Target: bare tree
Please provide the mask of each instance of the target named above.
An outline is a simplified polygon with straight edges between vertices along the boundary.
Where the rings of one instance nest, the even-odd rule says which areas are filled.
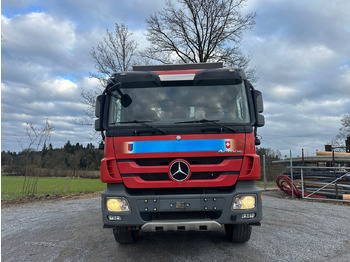
[[[137,54],[137,47],[138,45],[132,37],[132,33],[125,24],[121,23],[121,24],[116,23],[115,26],[114,31],[106,30],[106,36],[99,42],[97,46],[92,48],[90,54],[94,61],[96,72],[90,72],[90,76],[99,80],[101,85],[102,86],[97,86],[95,90],[86,90],[82,87],[81,98],[83,104],[87,105],[87,107],[84,111],[84,116],[76,123],[83,125],[92,125],[94,117],[95,101],[97,95],[101,94],[102,89],[105,85],[108,78],[115,72],[126,71],[131,70],[132,65],[135,63],[135,58]],[[95,134],[91,134],[92,137]]]
[[[252,82],[257,80],[256,70],[249,67],[250,56],[243,53],[239,46],[244,32],[253,28],[255,24],[255,13],[242,14],[242,8],[247,0],[178,0],[175,5],[171,0],[166,0],[165,8],[146,19],[147,29],[147,38],[151,45],[140,53],[142,57],[138,60],[168,64],[175,63],[224,62],[226,66],[243,68]],[[137,44],[132,38],[132,34],[124,24],[116,24],[113,32],[107,30],[107,34],[99,44],[91,50],[91,55],[95,62],[96,73],[90,73],[91,77],[99,79],[103,87],[109,77],[114,72],[131,70],[130,66],[137,63],[135,57],[139,58],[137,51]],[[82,102],[87,105],[84,118],[78,124],[92,125],[94,117],[95,98],[102,90],[87,91],[82,89]]]
[[[346,138],[349,136],[350,136],[350,113],[349,113],[345,115],[344,115],[341,120],[341,124],[342,126],[339,131],[339,136],[345,139]]]
[[[341,118],[341,127],[339,130],[339,132],[335,138],[332,142],[332,145],[335,146],[343,146],[344,140],[348,137],[350,137],[350,113],[346,114]]]
[[[93,121],[95,117],[95,109],[96,97],[102,93],[102,85],[98,86],[96,86],[96,89],[92,90],[85,90],[82,86],[81,93],[81,101],[86,107],[83,111],[84,115],[79,120],[75,121],[75,124],[92,126],[93,125]],[[91,133],[90,135],[90,139],[92,139],[92,141],[95,134],[96,133]]]
[[[135,40],[132,39],[132,34],[126,25],[122,23],[120,25],[116,23],[114,31],[112,32],[107,29],[106,31],[106,35],[103,39],[97,46],[92,48],[91,55],[94,60],[97,73],[90,73],[91,76],[100,80],[103,85],[106,83],[106,77],[111,76],[115,72],[125,71],[130,70],[132,65],[134,61],[133,60],[136,54],[136,50],[138,45]]]
[[[53,124],[47,119],[44,126],[40,129],[31,123],[26,123],[27,146],[24,146],[23,141],[19,141],[22,151],[26,152],[25,171],[25,177],[22,190],[22,197],[34,196],[37,191],[37,186],[38,176],[34,174],[31,165],[32,161],[30,161],[31,156],[34,156],[31,151],[38,151],[40,147],[46,143],[50,139],[52,131],[54,130]],[[40,160],[43,161],[43,159]]]
[[[146,21],[147,27],[147,39],[152,45],[141,54],[150,59],[163,63],[174,63],[225,62],[225,66],[234,66],[247,69],[250,59],[250,57],[242,53],[239,47],[244,32],[253,28],[255,24],[255,13],[242,14],[241,10],[246,0],[177,0],[177,4],[174,5],[172,1],[167,0],[165,8],[161,11],[157,12],[149,17]]]

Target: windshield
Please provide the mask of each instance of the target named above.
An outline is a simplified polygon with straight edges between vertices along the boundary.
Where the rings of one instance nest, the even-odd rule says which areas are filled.
[[[244,82],[237,85],[221,85],[199,86],[177,86],[165,87],[133,88],[121,89],[122,93],[127,94],[131,97],[132,101],[131,105],[127,107],[122,107],[119,94],[115,92],[111,99],[109,111],[109,126],[113,126],[121,124],[141,122],[152,122],[152,124],[172,124],[186,122],[194,122],[205,119],[224,123],[241,124],[249,124],[250,122],[247,97]]]

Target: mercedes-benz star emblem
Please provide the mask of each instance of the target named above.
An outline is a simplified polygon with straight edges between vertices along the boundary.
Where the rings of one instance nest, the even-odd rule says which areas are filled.
[[[190,173],[190,169],[188,164],[185,162],[181,160],[175,160],[171,165],[169,170],[170,178],[174,180],[174,181],[181,182],[185,180],[189,177]]]

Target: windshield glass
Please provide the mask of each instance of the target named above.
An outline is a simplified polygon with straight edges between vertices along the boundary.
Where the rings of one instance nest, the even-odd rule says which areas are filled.
[[[154,124],[170,124],[195,121],[206,119],[224,123],[241,124],[249,124],[250,122],[247,97],[244,82],[237,85],[221,85],[199,86],[177,86],[165,87],[133,88],[121,89],[122,93],[127,94],[131,97],[132,101],[131,105],[127,107],[122,107],[119,94],[116,92],[112,95],[109,111],[109,125],[112,126],[140,121],[145,122],[151,122]]]

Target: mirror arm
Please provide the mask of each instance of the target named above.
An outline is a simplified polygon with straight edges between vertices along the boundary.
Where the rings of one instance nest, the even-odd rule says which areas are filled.
[[[104,150],[105,140],[105,136],[103,131],[101,131],[101,134],[102,140],[99,144],[99,148],[100,150]]]
[[[120,88],[122,85],[122,83],[121,82],[115,83],[113,81],[113,85],[111,86],[107,86],[106,89],[108,93],[111,92],[113,92],[115,89],[118,93],[118,94],[122,95],[122,93],[120,89]]]
[[[260,145],[261,143],[261,142],[257,135],[257,126],[256,128],[255,126],[254,131],[255,145]]]
[[[123,94],[119,88],[119,86],[116,90],[120,96],[121,97],[123,97],[124,94]]]

